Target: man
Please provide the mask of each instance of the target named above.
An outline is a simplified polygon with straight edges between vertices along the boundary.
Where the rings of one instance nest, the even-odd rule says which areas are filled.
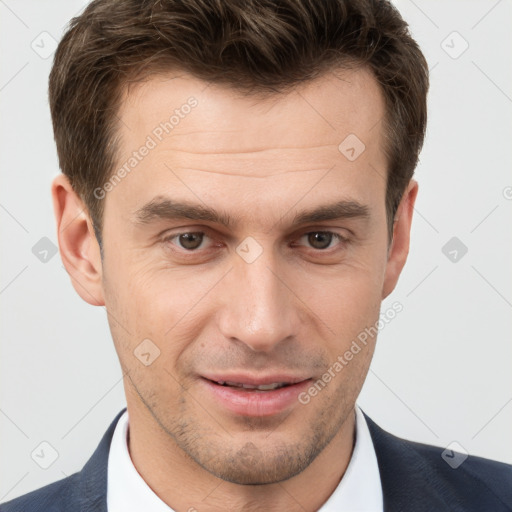
[[[412,216],[418,185],[412,178],[425,133],[428,80],[427,64],[397,11],[388,2],[327,0],[199,0],[177,1],[96,0],[74,21],[58,47],[50,79],[50,105],[62,174],[54,180],[52,190],[62,259],[77,292],[87,303],[106,306],[113,340],[123,370],[127,409],[119,412],[83,471],[0,506],[1,511],[71,510],[126,511],[314,510],[419,511],[512,510],[512,466],[471,456],[454,470],[441,457],[441,449],[396,438],[379,427],[355,405],[374,353],[381,301],[393,291],[407,257]]]

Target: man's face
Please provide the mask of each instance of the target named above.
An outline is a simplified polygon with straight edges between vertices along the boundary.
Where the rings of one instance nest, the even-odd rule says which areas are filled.
[[[158,76],[127,91],[120,111],[118,169],[138,151],[128,173],[106,194],[103,231],[103,295],[117,352],[124,372],[128,406],[134,421],[138,414],[160,428],[170,453],[178,447],[209,472],[226,480],[244,484],[277,482],[302,472],[341,430],[364,383],[376,341],[370,338],[362,348],[306,405],[298,399],[344,354],[362,331],[378,322],[381,301],[394,285],[394,276],[389,277],[385,192],[386,161],[383,150],[382,127],[385,106],[378,85],[368,71],[360,70],[324,77],[287,94],[258,98],[182,75]],[[222,385],[218,381],[246,384],[296,383],[276,390],[258,390]],[[193,218],[182,208],[172,208],[178,203],[207,210],[210,215]],[[324,215],[303,217],[319,208]],[[172,117],[172,128],[160,126]],[[337,147],[349,136],[342,151]]]

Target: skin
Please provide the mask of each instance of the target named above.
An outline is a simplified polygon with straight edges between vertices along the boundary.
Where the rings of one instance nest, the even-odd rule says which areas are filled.
[[[378,84],[369,71],[360,69],[325,75],[284,94],[265,97],[243,96],[225,86],[208,84],[190,76],[173,74],[155,76],[126,90],[119,114],[119,166],[141,145],[156,126],[194,95],[199,104],[104,198],[103,261],[87,211],[63,175],[56,177],[52,189],[62,258],[76,290],[87,303],[106,306],[115,347],[121,363],[130,422],[128,447],[135,467],[154,492],[175,511],[262,510],[317,510],[335,489],[347,468],[354,445],[355,421],[354,404],[364,383],[375,347],[375,337],[306,406],[298,402],[284,412],[268,417],[249,418],[229,412],[204,392],[201,376],[204,372],[237,371],[254,374],[285,372],[317,379],[345,352],[360,332],[378,322],[381,302],[394,288],[407,257],[413,208],[418,186],[412,180],[405,191],[395,219],[393,241],[389,244],[385,204],[386,160],[383,149],[384,100]],[[145,223],[137,222],[137,211],[157,197],[190,202],[230,215],[236,223],[230,229],[211,221],[157,218]],[[343,218],[300,225],[293,224],[294,214],[341,200],[353,201],[367,207],[368,217]],[[351,132],[367,146],[364,152],[352,163],[337,148]],[[133,354],[143,339],[150,339],[161,353],[148,367]],[[235,250],[249,236],[256,240],[263,253],[249,264]],[[204,232],[199,248],[189,250],[177,233]],[[347,239],[331,238],[321,248],[307,234],[329,231]]]

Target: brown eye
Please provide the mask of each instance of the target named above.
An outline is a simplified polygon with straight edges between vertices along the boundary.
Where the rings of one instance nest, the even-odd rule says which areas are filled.
[[[196,233],[184,233],[176,236],[182,248],[189,250],[193,250],[199,248],[201,245],[204,237],[203,233],[198,232]]]
[[[330,232],[324,232],[320,231],[318,232],[313,232],[306,234],[309,243],[313,248],[321,250],[323,249],[327,249],[330,245],[333,239],[334,233]]]

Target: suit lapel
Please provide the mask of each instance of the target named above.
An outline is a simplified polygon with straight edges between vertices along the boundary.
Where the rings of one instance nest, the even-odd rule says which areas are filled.
[[[107,488],[108,466],[108,458],[110,445],[117,422],[126,409],[125,407],[117,415],[107,430],[95,451],[78,475],[79,479],[78,485],[73,487],[73,492],[74,496],[70,497],[70,502],[79,504],[79,512],[107,512]]]
[[[381,477],[384,505],[384,512],[408,511],[421,512],[430,512],[434,510],[438,512],[449,512],[450,508],[438,490],[439,480],[423,457],[406,441],[390,434],[382,429],[364,413],[370,431],[376,454]]]

